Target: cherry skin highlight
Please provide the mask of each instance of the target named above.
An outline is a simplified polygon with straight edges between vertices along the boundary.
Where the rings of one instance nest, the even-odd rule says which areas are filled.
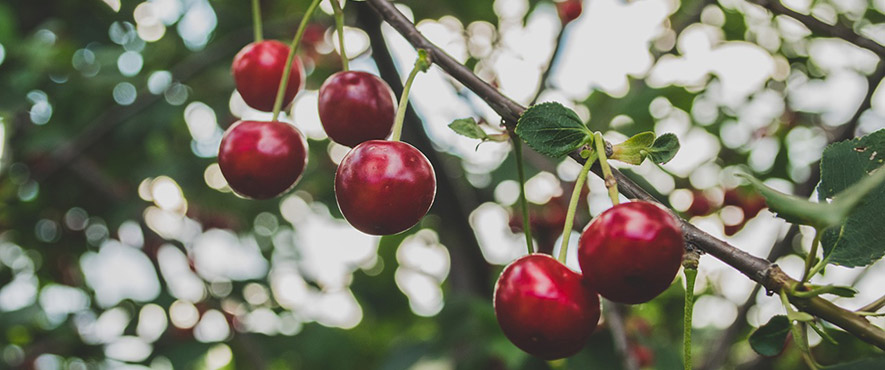
[[[504,269],[495,286],[494,299],[494,308],[498,323],[507,338],[519,348],[528,353],[546,360],[550,360],[568,357],[580,351],[596,327],[600,316],[600,302],[597,293],[585,283],[581,275],[571,270],[558,261],[545,254],[531,254],[522,257],[513,262]]]
[[[680,268],[684,247],[684,241],[678,221],[670,212],[655,204],[642,201],[619,204],[605,211],[590,222],[583,231],[579,241],[578,259],[585,279],[602,296],[615,302],[633,304],[648,302],[668,288]]]
[[[237,90],[248,105],[255,109],[268,112],[272,110],[290,48],[281,42],[273,40],[266,40],[250,43],[238,52],[234,59],[232,66],[232,72]],[[300,59],[295,55],[292,64],[283,99],[282,108],[293,100],[297,93],[304,85],[304,71]]]
[[[283,122],[238,121],[227,129],[222,139],[219,151],[218,162],[222,173],[231,188],[238,194],[245,197],[257,199],[268,199],[283,193],[293,187],[300,178],[307,164],[307,141],[298,129],[291,125]]]
[[[359,144],[348,153],[339,165],[335,178],[335,192],[340,211],[348,222],[357,229],[365,233],[375,235],[387,235],[399,233],[412,227],[426,214],[434,200],[436,189],[436,180],[434,171],[428,159],[419,151],[409,144],[402,142],[371,140]]]
[[[335,142],[346,146],[353,147],[364,141],[385,139],[391,132],[394,121],[396,106],[393,92],[386,82],[376,76],[366,72],[356,71],[346,71],[336,73],[328,77],[319,90],[318,103],[318,110],[320,119],[326,133]]]

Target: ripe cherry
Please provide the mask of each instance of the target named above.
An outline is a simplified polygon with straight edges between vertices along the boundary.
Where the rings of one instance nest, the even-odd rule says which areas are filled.
[[[248,105],[255,109],[263,111],[272,111],[276,96],[290,49],[287,45],[275,40],[265,40],[258,42],[254,42],[246,46],[235,56],[232,66],[232,72],[237,90]],[[286,106],[303,86],[304,71],[300,59],[296,56],[293,60],[285,92],[282,106]]]
[[[294,186],[301,176],[307,164],[307,142],[299,130],[289,124],[281,122],[238,121],[227,129],[221,141],[218,158],[220,168],[229,185],[236,193],[248,198],[263,199],[275,197]]]
[[[582,12],[582,0],[566,0],[555,3],[557,10],[559,16],[562,24],[567,24],[574,20],[580,16]]]
[[[586,285],[580,274],[576,273],[546,254],[532,254],[522,257],[513,262],[504,269],[496,284],[494,295],[494,308],[498,323],[507,338],[523,351],[547,360],[559,359],[573,355],[582,349],[591,333],[595,330],[600,316],[600,304],[598,295]]]
[[[319,117],[326,133],[334,141],[340,144],[353,147],[364,141],[379,139],[385,139],[391,132],[394,121],[396,107],[394,94],[390,87],[382,80],[376,76],[366,72],[356,71],[337,72],[325,80],[319,91],[318,104]]]
[[[676,219],[670,212],[655,204],[641,201],[617,205],[605,211],[590,222],[583,231],[579,241],[578,259],[585,278],[604,298],[621,303],[636,304],[651,300],[669,287],[680,267],[684,248],[684,241],[679,224]]]
[[[387,235],[399,233],[412,227],[426,214],[434,200],[436,189],[436,180],[434,171],[428,159],[414,147],[404,142],[394,141],[371,140],[358,145],[349,152],[340,163],[335,176],[335,192],[338,205],[344,217],[355,228],[365,233],[375,235]]]

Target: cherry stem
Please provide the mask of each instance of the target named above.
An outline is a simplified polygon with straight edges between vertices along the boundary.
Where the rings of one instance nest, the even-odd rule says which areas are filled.
[[[613,205],[619,205],[619,195],[616,180],[607,161],[604,138],[600,132],[594,133],[596,151],[600,162],[600,166],[602,170],[604,183],[608,190]]]
[[[683,352],[684,370],[692,370],[691,332],[692,326],[693,308],[694,296],[693,292],[697,273],[697,268],[686,267],[683,271],[685,276],[686,287],[685,290],[683,333]]]
[[[341,60],[342,65],[342,69],[345,71],[349,70],[348,64],[348,60],[345,49],[344,34],[344,16],[342,7],[339,2],[339,0],[330,0],[334,11],[334,16],[336,24],[336,29],[338,37],[339,47],[339,53]]]
[[[530,217],[527,203],[525,195],[525,176],[522,152],[522,144],[521,140],[518,136],[514,135],[511,137],[514,147],[515,156],[517,164],[517,169],[520,186],[519,200],[522,209],[523,229],[529,254],[532,254],[534,250],[532,239]]]
[[[591,166],[596,161],[597,157],[596,151],[592,151],[586,161],[574,185],[574,188],[570,200],[562,235],[562,242],[559,253],[558,260],[565,265],[569,241],[574,222],[574,218],[581,191]]]
[[[418,73],[425,71],[430,67],[431,63],[428,53],[422,49],[418,49],[418,58],[403,87],[403,89],[396,112],[391,141],[399,141],[408,104],[408,99],[411,87]]]
[[[259,42],[263,40],[262,27],[262,23],[260,9],[259,0],[252,0],[252,12],[253,18],[254,36],[255,42]]]
[[[805,259],[805,266],[803,275],[799,283],[800,286],[804,284],[817,272],[813,265],[814,261],[816,258],[820,243],[820,239],[822,235],[821,229],[815,229],[815,234],[813,239],[811,248]]]
[[[313,0],[304,14],[294,37],[290,45],[290,49],[279,86],[274,104],[272,121],[277,121],[282,107],[282,101],[284,96],[291,70],[291,67],[299,44],[307,24],[319,4],[320,0]]]

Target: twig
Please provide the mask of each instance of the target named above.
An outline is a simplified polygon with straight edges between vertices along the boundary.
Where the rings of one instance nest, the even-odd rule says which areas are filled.
[[[474,92],[489,104],[510,125],[516,122],[525,108],[502,94],[421,35],[414,25],[387,0],[366,0],[376,12],[415,47],[424,49],[431,53],[434,61],[449,74]],[[758,257],[752,255],[710,235],[684,220],[680,220],[686,241],[694,245],[736,269],[753,280],[763,285],[770,293],[793,286],[797,282],[785,274],[778,266]],[[885,331],[873,325],[864,318],[850,311],[838,307],[819,297],[812,298],[792,298],[792,303],[802,310],[828,321],[861,339],[885,350]],[[628,197],[652,201],[656,201],[650,194],[619,171],[613,169],[621,193]],[[569,155],[581,163],[584,162],[579,153],[574,152]],[[594,173],[599,174],[598,166],[594,166]]]
[[[880,59],[885,59],[885,46],[879,43],[857,33],[850,29],[836,25],[830,25],[812,16],[795,11],[786,7],[778,0],[747,0],[750,2],[763,7],[775,14],[785,15],[795,19],[809,28],[812,32],[829,37],[839,38],[876,53]]]
[[[562,40],[566,30],[567,24],[563,24],[556,36],[554,47],[550,58],[547,63],[546,67],[541,76],[538,88],[531,100],[529,105],[534,105],[542,93],[546,90],[548,81],[554,65],[557,63],[558,57],[561,53]]]

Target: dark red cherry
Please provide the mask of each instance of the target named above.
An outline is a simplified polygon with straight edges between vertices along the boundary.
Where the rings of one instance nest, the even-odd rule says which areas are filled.
[[[436,180],[434,171],[428,159],[414,147],[404,142],[394,141],[371,140],[358,145],[347,154],[339,165],[335,178],[335,193],[339,208],[347,221],[357,229],[365,233],[375,235],[387,235],[399,233],[412,227],[426,214],[434,200],[436,189]]]
[[[603,297],[616,302],[634,304],[649,301],[668,288],[680,268],[684,247],[684,241],[678,221],[670,212],[655,204],[641,201],[617,205],[605,211],[590,222],[580,236],[578,256],[580,265],[585,278]]]
[[[507,338],[519,348],[528,353],[547,360],[559,359],[573,355],[581,350],[596,327],[600,316],[600,304],[598,295],[586,285],[581,275],[569,269],[560,262],[545,254],[531,254],[522,257],[513,262],[504,269],[496,284],[494,294],[494,308],[498,323]]]
[[[353,147],[364,141],[385,139],[391,132],[394,121],[396,107],[394,94],[386,82],[374,75],[366,72],[356,71],[345,71],[336,73],[327,78],[319,90],[318,105],[319,117],[326,133],[334,142],[347,146]]]
[[[307,143],[300,131],[290,124],[281,122],[238,121],[227,129],[221,141],[218,158],[220,169],[229,185],[236,193],[248,198],[265,199],[274,197],[292,188],[302,175],[307,163]]]
[[[237,90],[248,105],[255,109],[263,111],[272,111],[276,96],[290,48],[281,42],[273,40],[257,41],[246,46],[235,56],[232,66],[232,72]],[[282,106],[284,107],[293,100],[299,90],[304,86],[304,73],[302,64],[299,58],[295,55],[286,87]]]
[[[567,24],[574,20],[580,16],[582,12],[582,0],[566,0],[555,3],[557,10],[559,16],[562,24]]]

